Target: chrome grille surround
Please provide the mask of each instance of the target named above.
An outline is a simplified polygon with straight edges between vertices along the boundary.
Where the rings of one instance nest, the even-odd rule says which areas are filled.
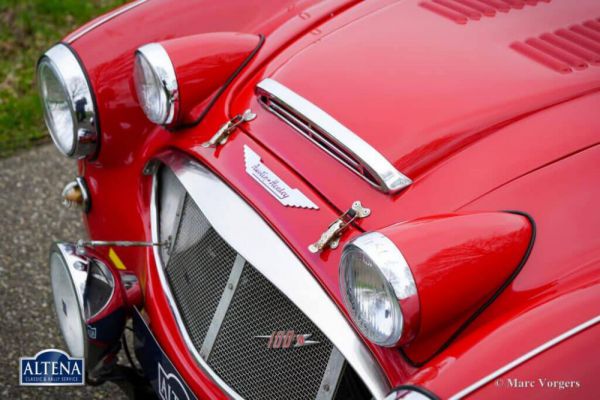
[[[258,214],[227,186],[208,170],[186,155],[172,153],[159,158],[175,175],[184,187],[191,198],[217,233],[266,280],[292,302],[330,340],[365,383],[375,398],[383,398],[389,389],[389,385],[382,371],[366,347],[329,297],[293,253]],[[227,393],[234,398],[241,398],[210,366],[210,355],[208,364],[198,350],[198,343],[194,343],[183,319],[163,268],[159,250],[155,247],[154,254],[161,283],[184,341],[200,367]],[[153,183],[151,210],[152,233],[154,240],[158,238],[157,177],[155,173]],[[219,339],[215,338],[215,354],[218,355]],[[234,229],[238,226],[243,220],[244,230]],[[222,327],[227,329],[227,320]],[[246,236],[244,232],[253,232]],[[206,197],[204,193],[212,193]]]
[[[181,199],[179,225],[173,235],[168,262],[163,260],[167,279],[191,340],[209,366],[240,395],[247,399],[266,400],[280,398],[315,399],[320,388],[333,348],[332,344],[309,319],[305,316],[278,290],[229,246],[210,225],[208,221],[189,195],[185,194]],[[282,349],[268,349],[268,340],[260,336],[281,330],[286,331],[293,328],[298,332],[311,333],[311,340],[317,340],[318,344],[300,348]],[[162,183],[165,179],[176,179],[167,168],[162,168],[159,174],[161,178],[160,191],[164,190]],[[324,399],[330,399],[340,377],[338,369],[337,375],[330,377],[333,383]],[[159,223],[164,221],[159,204]]]

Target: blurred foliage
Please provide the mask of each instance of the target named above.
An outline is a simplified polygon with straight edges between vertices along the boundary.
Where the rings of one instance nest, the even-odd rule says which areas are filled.
[[[37,142],[47,140],[48,136],[43,120],[42,111],[35,84],[35,68],[37,60],[42,53],[68,33],[89,20],[126,2],[125,0],[0,0],[0,158],[9,155],[19,149],[26,148]]]

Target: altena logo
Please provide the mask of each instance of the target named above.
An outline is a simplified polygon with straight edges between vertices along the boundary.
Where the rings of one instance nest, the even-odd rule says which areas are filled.
[[[158,388],[159,394],[162,400],[189,400],[189,397],[182,383],[175,374],[171,373],[166,373],[159,361],[158,366]]]
[[[63,351],[55,349],[49,349],[38,352],[34,357],[20,357],[20,385],[45,386],[84,385],[84,380],[85,374],[83,358],[73,358]]]

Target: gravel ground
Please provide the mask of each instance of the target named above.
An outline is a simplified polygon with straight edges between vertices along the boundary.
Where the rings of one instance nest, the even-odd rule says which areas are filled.
[[[75,162],[64,157],[51,145],[44,145],[0,161],[0,351],[0,397],[10,399],[21,399],[110,398],[115,400],[125,398],[124,394],[111,382],[98,387],[18,387],[19,356],[32,356],[44,349],[51,348],[66,349],[58,328],[52,302],[47,261],[49,245],[56,240],[75,240],[83,236],[80,214],[76,211],[64,208],[61,203],[60,193],[64,185],[75,177]]]

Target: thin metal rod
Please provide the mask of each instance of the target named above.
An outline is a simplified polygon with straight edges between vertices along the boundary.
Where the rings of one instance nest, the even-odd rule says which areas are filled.
[[[105,247],[109,246],[128,247],[147,247],[168,245],[168,241],[160,242],[129,241],[113,241],[91,240],[81,240],[83,239],[77,241],[77,247]]]

